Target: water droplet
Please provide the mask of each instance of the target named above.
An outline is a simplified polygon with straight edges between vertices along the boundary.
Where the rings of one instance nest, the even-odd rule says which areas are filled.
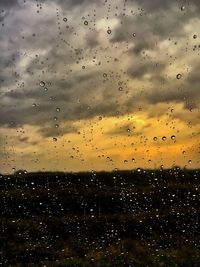
[[[103,77],[106,78],[107,76],[107,74],[105,73],[103,73]]]
[[[53,141],[56,142],[57,142],[57,138],[55,137],[53,137]]]
[[[175,138],[175,135],[172,135],[171,138],[171,140],[175,140],[176,136]]]
[[[141,172],[141,169],[139,168],[137,168],[137,172]]]
[[[166,141],[166,137],[164,135],[162,138],[163,141]]]
[[[58,106],[56,109],[57,112],[60,112],[60,108]]]
[[[193,35],[193,39],[197,39],[197,35],[195,35],[197,34]]]
[[[84,25],[88,25],[88,21],[84,21]]]
[[[103,117],[99,116],[99,120],[102,120],[102,118]]]
[[[108,29],[107,32],[109,34],[111,34],[111,29]]]
[[[135,162],[135,158],[132,158],[132,162]]]
[[[124,163],[128,163],[128,160],[124,160]]]
[[[45,82],[44,81],[40,81],[39,85],[42,87],[44,87],[45,86]]]
[[[153,140],[156,141],[157,141],[157,137],[154,137]]]
[[[177,79],[181,79],[182,77],[182,75],[180,73],[176,75],[176,77]]]
[[[58,128],[60,126],[57,124],[55,124],[55,127]]]
[[[134,36],[132,37],[136,37],[136,33],[131,34]]]
[[[65,16],[63,19],[64,22],[67,22],[67,18]]]
[[[46,87],[45,86],[44,91],[48,91],[48,88]]]
[[[54,117],[54,121],[57,121],[58,118],[56,117]]]
[[[181,11],[184,11],[185,10],[185,6],[181,6]]]
[[[37,106],[36,103],[33,103],[32,106],[35,107]]]
[[[118,88],[119,91],[123,91],[123,88],[121,87]]]
[[[191,164],[192,162],[192,160],[188,160],[188,163]]]

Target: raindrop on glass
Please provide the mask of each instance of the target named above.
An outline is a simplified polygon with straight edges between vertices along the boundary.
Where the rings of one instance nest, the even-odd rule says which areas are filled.
[[[44,81],[40,81],[39,85],[42,87],[44,87],[45,86],[45,82]]]
[[[172,135],[171,138],[171,140],[175,140],[175,135]]]
[[[177,79],[181,79],[182,77],[182,75],[180,73],[176,75],[176,77]]]

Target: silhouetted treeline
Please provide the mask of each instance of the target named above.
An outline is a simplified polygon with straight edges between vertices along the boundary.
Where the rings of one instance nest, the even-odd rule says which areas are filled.
[[[199,185],[199,170],[182,170],[178,167],[168,170],[153,170],[115,171],[108,173],[104,172],[72,173],[55,173],[47,172],[29,173],[18,171],[12,175],[0,175],[0,189],[1,203],[0,208],[1,250],[0,257],[3,266],[135,266],[200,266],[200,253],[199,248],[200,242],[199,219],[200,212]]]

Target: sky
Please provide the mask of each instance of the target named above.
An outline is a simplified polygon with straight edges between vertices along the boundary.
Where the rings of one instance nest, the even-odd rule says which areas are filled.
[[[9,173],[21,169],[28,171],[80,171],[148,168],[167,168],[175,166],[194,168],[200,168],[200,114],[199,110],[200,92],[200,0],[194,0],[122,0],[45,0],[41,1],[33,0],[0,0],[0,173]]]

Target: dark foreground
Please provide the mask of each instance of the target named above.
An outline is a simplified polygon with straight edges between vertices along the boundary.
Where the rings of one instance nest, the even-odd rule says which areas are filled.
[[[100,266],[104,267],[111,266],[147,266],[151,267],[164,266],[181,266],[185,267],[200,266],[200,229],[199,225],[200,207],[199,193],[200,189],[200,178],[198,170],[191,171],[176,169],[170,170],[122,172],[104,173],[86,173],[74,174],[52,173],[18,173],[12,176],[0,176],[0,197],[1,201],[0,208],[0,258],[1,266]]]

